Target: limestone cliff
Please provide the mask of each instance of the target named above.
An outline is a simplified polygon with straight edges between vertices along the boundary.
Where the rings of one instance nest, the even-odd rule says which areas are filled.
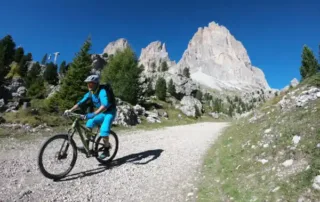
[[[262,70],[252,65],[246,50],[241,42],[237,41],[234,36],[232,36],[228,29],[213,22],[210,22],[208,27],[200,28],[198,30],[189,42],[187,50],[185,50],[181,59],[174,67],[169,70],[172,72],[181,72],[185,67],[189,68],[191,74],[191,78],[199,83],[214,89],[246,90],[261,89],[270,89]]]

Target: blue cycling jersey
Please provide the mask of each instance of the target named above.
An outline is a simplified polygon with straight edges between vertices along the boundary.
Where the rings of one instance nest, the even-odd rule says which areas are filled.
[[[85,94],[84,97],[76,104],[80,105],[86,102],[90,97],[91,94],[91,99],[93,104],[95,108],[99,108],[102,105],[107,108],[110,106],[110,102],[109,104],[107,94],[105,89],[101,89],[99,92],[99,94],[91,93],[90,91]]]

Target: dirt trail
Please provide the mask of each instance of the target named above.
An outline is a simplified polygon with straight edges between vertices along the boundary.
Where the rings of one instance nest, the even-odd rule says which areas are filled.
[[[46,178],[41,174],[37,166],[37,156],[39,148],[45,138],[40,138],[28,142],[12,139],[4,140],[0,146],[0,201],[113,201],[162,201],[190,201],[194,200],[196,189],[196,182],[201,166],[203,156],[209,147],[228,124],[224,123],[200,123],[189,125],[172,127],[150,131],[126,132],[119,134],[120,147],[113,166],[108,168],[101,166],[95,158],[86,158],[82,153],[78,153],[78,159],[75,166],[69,175],[60,181],[53,181]]]

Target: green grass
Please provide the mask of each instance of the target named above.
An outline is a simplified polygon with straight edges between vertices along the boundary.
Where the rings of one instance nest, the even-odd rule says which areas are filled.
[[[320,116],[319,112],[320,108],[320,100],[311,102],[308,109],[300,108],[284,113],[272,105],[277,102],[273,100],[263,105],[265,116],[253,124],[248,122],[251,117],[244,118],[233,122],[218,139],[208,152],[205,158],[202,173],[202,179],[199,184],[198,201],[227,201],[233,198],[233,201],[276,201],[278,198],[286,201],[297,201],[301,195],[309,197],[313,201],[320,199],[320,192],[311,188],[313,178],[320,173],[320,149],[315,147],[320,141]],[[259,142],[266,141],[266,137],[263,132],[268,128],[272,128],[271,134],[275,135],[273,140],[267,148],[259,146]],[[289,148],[293,146],[292,139],[294,135],[299,135],[301,139],[295,150]],[[292,167],[286,168],[281,165],[284,161],[290,159],[295,159]],[[269,163],[263,164],[257,161],[259,159],[267,159]],[[281,188],[275,192],[270,191],[277,187]],[[298,171],[290,173],[292,168],[296,168]],[[310,165],[310,169],[306,171],[307,164]],[[316,113],[311,111],[315,109],[319,110]],[[256,149],[251,149],[252,145],[255,145]],[[301,167],[296,166],[301,162]],[[307,192],[309,188],[312,192]]]
[[[312,86],[310,85],[320,87],[320,72],[319,72],[313,76],[310,77],[305,79],[301,82],[301,85],[307,85]]]
[[[155,99],[154,98],[153,103],[157,105],[161,109],[156,109],[160,112],[167,112],[169,119],[161,118],[161,123],[148,123],[145,117],[141,117],[141,124],[134,126],[125,127],[123,126],[113,126],[112,128],[115,132],[119,132],[121,135],[121,131],[134,130],[151,130],[166,127],[180,125],[184,125],[202,122],[215,122],[230,121],[230,118],[222,116],[218,119],[215,119],[208,115],[204,114],[200,117],[196,118],[190,117],[185,116],[180,110],[176,109],[170,104],[166,102]],[[31,107],[25,110],[20,109],[18,112],[5,113],[4,117],[7,123],[15,123],[28,124],[34,127],[45,123],[49,126],[51,126],[54,131],[59,131],[64,130],[71,125],[72,121],[63,117],[60,115],[46,112],[46,107],[45,103],[41,100],[32,100]],[[12,137],[21,138],[25,133],[24,131],[16,130],[8,130],[0,129],[0,137]],[[38,108],[38,113],[33,114],[31,110],[33,108]],[[155,105],[150,105],[148,110],[152,111],[152,107]],[[180,113],[181,118],[177,117]]]
[[[47,125],[52,127],[59,126],[60,126],[67,121],[61,116],[54,114],[43,113],[41,112],[37,114],[33,114],[30,109],[26,109],[24,110],[22,109],[16,112],[5,113],[3,117],[6,121],[8,123],[13,123],[28,124],[34,127],[46,123]]]
[[[205,114],[197,118],[192,117],[188,117],[185,115],[179,110],[174,108],[174,107],[167,103],[159,100],[152,100],[163,107],[163,109],[159,109],[159,111],[163,111],[167,112],[169,119],[161,118],[161,123],[148,123],[145,117],[144,116],[141,120],[141,124],[134,126],[127,127],[119,126],[114,127],[114,130],[117,131],[130,130],[134,129],[139,130],[150,130],[179,125],[184,125],[197,123],[204,122],[227,122],[231,120],[231,118],[222,116],[217,119]],[[178,117],[179,113],[181,116],[181,118]]]

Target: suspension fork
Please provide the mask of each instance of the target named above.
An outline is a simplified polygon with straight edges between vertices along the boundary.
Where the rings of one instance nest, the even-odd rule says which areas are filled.
[[[62,157],[66,154],[66,150],[67,151],[70,144],[68,143],[70,143],[73,136],[76,131],[75,127],[74,126],[76,125],[72,124],[74,125],[69,129],[67,135],[68,133],[68,140],[65,140],[62,145],[59,152],[59,155],[60,153]],[[65,149],[63,153],[61,154],[61,151],[64,146],[65,142],[67,142],[66,148]]]

